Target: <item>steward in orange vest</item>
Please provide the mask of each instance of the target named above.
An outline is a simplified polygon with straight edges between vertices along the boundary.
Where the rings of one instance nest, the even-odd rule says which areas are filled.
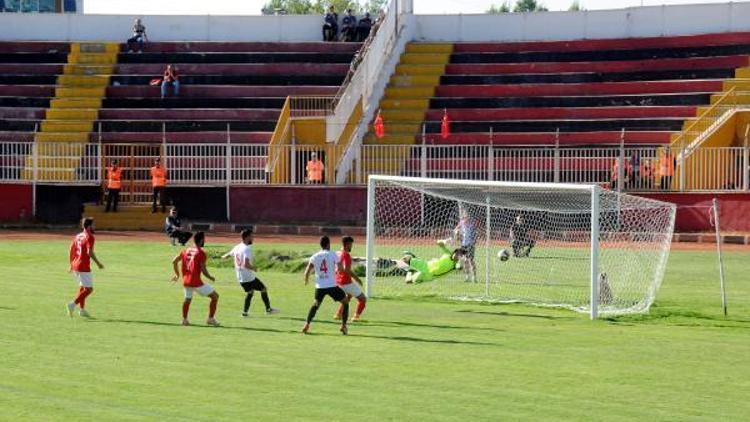
[[[152,196],[152,213],[156,213],[157,207],[157,196],[161,207],[162,213],[166,212],[166,202],[164,197],[164,193],[167,183],[167,170],[161,165],[160,158],[157,157],[154,162],[154,166],[150,167],[150,172],[152,180],[152,187],[153,191]]]
[[[322,161],[318,160],[317,154],[314,151],[311,155],[311,158],[308,162],[306,167],[307,175],[307,179],[309,183],[319,184],[323,183],[323,179],[324,165]]]
[[[119,195],[121,188],[121,183],[122,169],[119,165],[119,161],[115,159],[112,162],[111,166],[107,168],[107,197],[105,209],[105,212],[109,212],[111,208],[113,212],[117,212],[117,209],[119,201]]]
[[[660,158],[660,174],[661,178],[660,182],[660,186],[662,190],[667,190],[671,189],[672,179],[674,175],[675,165],[675,157],[670,151],[669,147],[664,149]]]

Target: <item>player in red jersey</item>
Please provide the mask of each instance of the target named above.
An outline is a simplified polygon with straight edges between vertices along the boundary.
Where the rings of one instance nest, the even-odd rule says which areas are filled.
[[[367,299],[359,287],[362,283],[358,276],[352,272],[352,259],[350,253],[352,249],[354,240],[351,236],[342,237],[342,248],[338,253],[341,264],[341,271],[336,270],[335,280],[337,286],[346,292],[349,299],[356,298],[358,302],[355,313],[352,319],[355,322],[360,320],[361,315],[365,308]],[[334,318],[338,320],[342,319],[343,305],[340,305]],[[356,284],[352,281],[356,281]]]
[[[191,247],[184,250],[174,258],[172,262],[175,275],[172,279],[172,282],[176,282],[182,275],[185,297],[182,308],[182,326],[189,326],[188,314],[194,290],[201,295],[210,297],[207,325],[216,326],[220,325],[215,316],[219,295],[210,284],[204,284],[201,278],[201,274],[211,281],[215,281],[215,278],[208,273],[206,266],[207,257],[202,248],[205,241],[205,234],[202,232],[198,232],[192,237],[196,247]],[[178,266],[181,262],[181,274]]]
[[[93,235],[94,229],[94,218],[86,217],[82,219],[81,224],[83,231],[76,236],[71,244],[69,253],[70,265],[69,272],[73,273],[79,283],[79,290],[74,300],[66,305],[66,312],[71,318],[77,305],[80,309],[78,314],[83,317],[89,317],[90,315],[85,308],[85,303],[86,299],[93,291],[93,279],[90,267],[90,261],[93,260],[101,270],[104,268],[103,264],[99,261],[94,252],[94,246],[95,240]]]

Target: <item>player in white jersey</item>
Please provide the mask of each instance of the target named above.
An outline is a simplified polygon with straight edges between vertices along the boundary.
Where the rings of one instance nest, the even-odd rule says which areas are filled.
[[[262,299],[265,305],[266,314],[274,314],[279,312],[279,310],[271,307],[269,298],[266,287],[257,277],[255,273],[256,269],[251,245],[253,244],[253,235],[252,230],[246,229],[241,232],[241,237],[242,241],[235,246],[232,250],[222,256],[222,258],[233,257],[234,265],[238,281],[243,289],[246,293],[242,315],[247,318],[254,291],[260,291]]]
[[[327,236],[323,236],[320,240],[321,250],[311,257],[305,272],[305,285],[308,284],[310,276],[314,269],[315,275],[315,282],[316,286],[314,302],[310,309],[304,326],[301,332],[304,334],[308,332],[312,321],[326,295],[330,296],[334,300],[342,303],[342,324],[340,330],[345,336],[348,332],[347,323],[349,305],[349,300],[346,294],[341,288],[336,285],[335,278],[336,271],[343,271],[339,256],[330,250],[330,240]]]

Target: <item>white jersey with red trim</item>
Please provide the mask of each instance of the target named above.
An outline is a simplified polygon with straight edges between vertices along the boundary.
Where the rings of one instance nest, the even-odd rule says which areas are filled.
[[[311,257],[309,262],[314,266],[316,278],[316,287],[318,289],[335,287],[335,272],[340,259],[336,253],[329,250],[321,250]]]

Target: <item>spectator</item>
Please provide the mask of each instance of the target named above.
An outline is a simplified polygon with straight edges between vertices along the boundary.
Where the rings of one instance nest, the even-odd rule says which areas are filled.
[[[347,9],[346,13],[342,21],[342,28],[341,33],[343,41],[348,42],[356,41],[357,35],[357,21],[356,17],[352,13],[352,9]]]
[[[660,160],[660,174],[661,178],[660,183],[660,188],[663,190],[667,190],[671,189],[672,183],[672,179],[674,175],[675,163],[675,157],[667,146],[663,151]]]
[[[191,238],[192,234],[188,231],[182,230],[181,221],[178,215],[178,211],[175,207],[171,207],[169,215],[166,217],[165,224],[165,231],[170,239],[170,243],[174,246],[177,241],[182,246]]]
[[[167,93],[167,88],[170,83],[173,87],[175,97],[179,96],[179,89],[180,85],[179,80],[179,75],[176,67],[170,64],[169,64],[164,72],[164,74],[161,85],[161,98],[164,99]]]
[[[369,36],[372,26],[372,20],[368,11],[363,18],[358,21],[357,28],[357,41],[362,42],[366,40]]]
[[[647,158],[642,161],[640,172],[642,182],[641,183],[641,187],[646,190],[652,190],[654,185],[654,180],[653,167],[650,159]]]
[[[166,209],[164,194],[167,182],[167,170],[161,165],[160,158],[157,157],[154,162],[154,166],[150,167],[150,172],[152,179],[152,213],[156,213],[157,209],[157,197],[163,213]]]
[[[117,212],[117,209],[119,201],[119,195],[121,188],[121,175],[122,169],[119,165],[119,161],[115,159],[112,162],[111,166],[107,168],[107,197],[105,209],[105,212],[109,212],[111,208],[113,212]]]
[[[619,177],[619,159],[615,158],[613,161],[611,168],[610,179],[610,186],[612,190],[616,190],[618,189]]]
[[[336,41],[338,34],[338,16],[335,12],[334,7],[330,6],[329,10],[326,14],[324,18],[323,33],[323,41]]]
[[[641,178],[640,172],[641,166],[641,161],[640,156],[637,152],[633,152],[630,158],[629,168],[631,172],[629,180],[631,184],[631,188],[636,189],[640,188]]]
[[[146,33],[146,27],[142,24],[141,19],[135,19],[133,27],[133,36],[127,40],[128,52],[133,52],[133,45],[137,43],[138,45],[138,53],[142,53],[144,44],[144,42],[148,42],[148,37]]]
[[[324,166],[323,162],[318,159],[317,153],[313,152],[311,155],[311,158],[308,162],[306,167],[307,175],[307,179],[308,183],[317,184],[323,183],[323,178]]]

